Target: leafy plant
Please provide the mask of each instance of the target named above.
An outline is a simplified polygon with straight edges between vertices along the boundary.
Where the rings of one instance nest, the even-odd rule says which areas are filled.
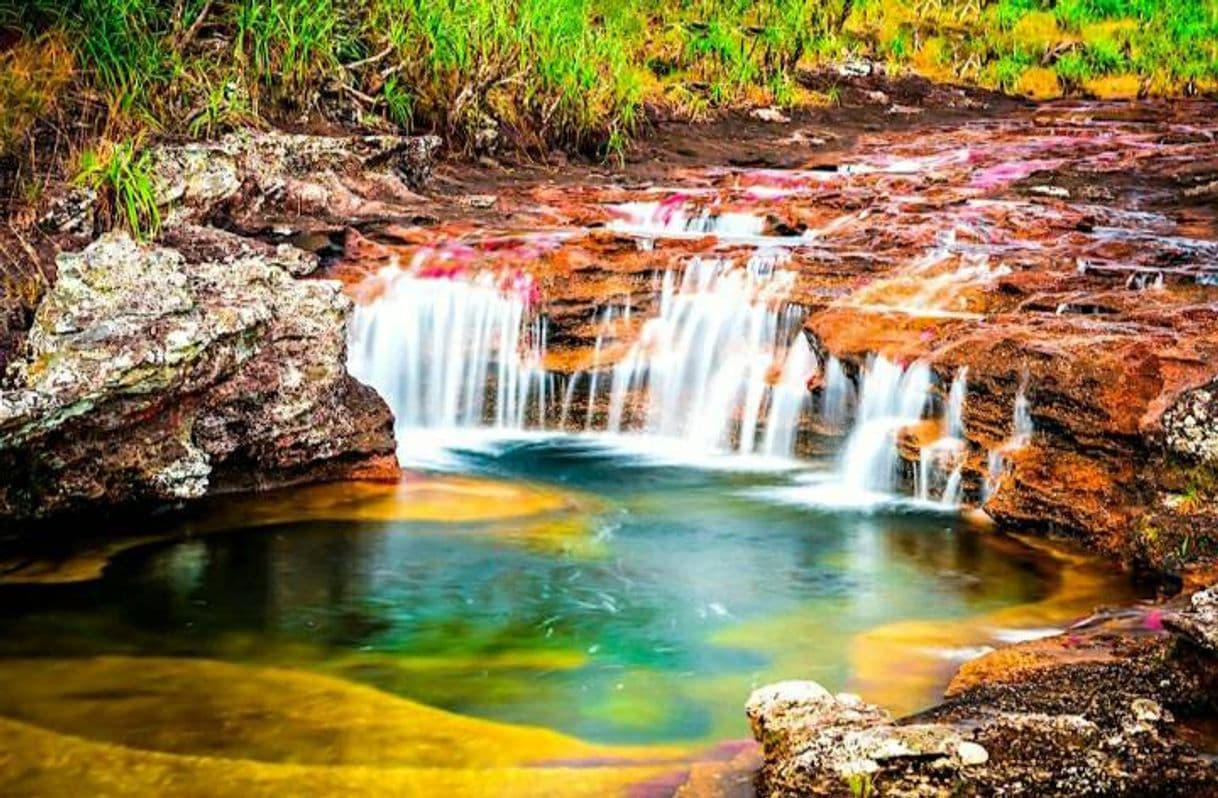
[[[159,233],[161,223],[150,154],[139,149],[135,141],[129,139],[115,143],[104,143],[81,153],[79,169],[74,182],[97,192],[113,224],[125,226],[137,240],[148,241]]]

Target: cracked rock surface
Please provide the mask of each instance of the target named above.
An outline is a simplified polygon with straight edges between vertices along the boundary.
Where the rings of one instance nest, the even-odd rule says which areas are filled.
[[[22,357],[9,367],[8,388],[0,397],[0,516],[34,517],[101,504],[195,498],[209,491],[276,485],[349,473],[393,457],[391,414],[374,392],[346,374],[345,333],[350,304],[336,282],[295,280],[277,256],[244,252],[225,260],[190,261],[174,248],[140,246],[123,234],[109,234],[80,251],[58,257],[58,279],[37,308]]]

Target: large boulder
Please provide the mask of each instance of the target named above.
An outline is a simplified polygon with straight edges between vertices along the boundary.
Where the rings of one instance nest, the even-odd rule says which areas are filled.
[[[963,665],[948,688],[945,702],[924,712],[894,721],[886,712],[851,695],[833,695],[813,682],[784,682],[754,691],[745,708],[755,736],[764,748],[764,763],[757,782],[761,796],[1041,796],[1186,796],[1218,794],[1218,765],[1180,732],[1180,719],[1212,717],[1218,701],[1217,589],[1211,588],[1163,606],[1130,608],[1097,616],[1066,634],[1004,647]]]
[[[0,516],[35,517],[102,504],[194,498],[214,490],[272,486],[366,472],[374,466],[394,472],[391,414],[376,394],[349,376],[345,368],[346,325],[351,305],[336,282],[294,279],[289,273],[301,260],[282,250],[277,254],[238,250],[229,258],[190,260],[174,248],[141,246],[123,234],[110,234],[79,252],[58,257],[58,279],[39,304],[21,358],[12,364],[0,400]]]

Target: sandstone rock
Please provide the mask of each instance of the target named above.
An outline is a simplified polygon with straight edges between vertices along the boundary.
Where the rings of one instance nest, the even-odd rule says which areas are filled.
[[[1163,625],[1185,637],[1195,644],[1214,654],[1218,654],[1218,584],[1205,590],[1199,591],[1191,597],[1189,606],[1181,611],[1167,614],[1163,618]]]
[[[1190,641],[1180,641],[1154,622],[1166,608],[1130,608],[1096,616],[1093,621],[1066,634],[1011,645],[965,664],[950,687],[944,704],[898,721],[850,696],[832,697],[813,683],[789,682],[755,690],[746,710],[765,755],[758,788],[763,796],[852,795],[864,784],[876,795],[919,796],[1180,796],[1218,794],[1218,764],[1197,751],[1176,729],[1176,718],[1212,717],[1218,693],[1218,651],[1194,643],[1206,639],[1196,627],[1214,631],[1217,587],[1167,605],[1176,609],[1163,616],[1163,624]]]
[[[139,246],[124,234],[110,234],[81,251],[59,257],[59,279],[39,304],[21,359],[10,370],[16,388],[0,394],[0,515],[27,517],[127,501],[194,498],[218,487],[265,487],[339,472],[393,452],[390,412],[371,390],[355,382],[345,372],[345,326],[351,305],[335,282],[294,280],[286,270],[264,256],[237,251],[227,260],[190,261],[173,248]]]

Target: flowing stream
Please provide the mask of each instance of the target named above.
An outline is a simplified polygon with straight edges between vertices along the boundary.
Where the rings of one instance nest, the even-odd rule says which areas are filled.
[[[969,369],[925,357],[944,325],[974,323],[984,314],[976,293],[1013,274],[1005,254],[1047,253],[1050,242],[1014,240],[1010,213],[1047,213],[1045,205],[983,196],[1057,161],[1026,159],[1020,170],[984,163],[981,134],[929,152],[875,150],[834,170],[706,171],[679,186],[612,187],[576,212],[539,211],[528,230],[409,229],[358,282],[348,350],[350,373],[376,389],[393,412],[404,477],[400,483],[348,482],[212,501],[144,517],[134,532],[100,520],[106,544],[52,557],[45,583],[0,583],[0,671],[24,688],[0,697],[0,718],[55,734],[58,746],[110,743],[117,749],[263,766],[404,768],[433,794],[464,794],[450,780],[464,773],[483,790],[531,779],[622,778],[600,794],[663,794],[615,789],[671,774],[622,770],[707,760],[749,734],[741,706],[752,687],[806,677],[906,712],[933,704],[956,666],[1004,641],[1053,634],[1101,601],[1117,605],[1129,592],[1119,574],[975,527],[961,510],[1007,485],[1021,450],[1037,447],[1037,385],[1025,374],[970,383]],[[782,218],[753,207],[830,187],[826,203]],[[851,312],[837,349],[821,341],[809,310]],[[1088,221],[1098,246],[1079,274],[1132,268],[1100,257],[1118,234]],[[904,213],[930,219],[941,229],[915,246],[889,218]],[[959,193],[921,205],[910,184],[924,178],[923,189]],[[1050,305],[1044,315],[1063,325],[1077,308],[1070,300]],[[1129,290],[1162,290],[1160,271],[1141,275]],[[979,413],[970,401],[1000,395],[1003,412]],[[888,348],[857,345],[854,327],[864,328]],[[883,280],[867,271],[883,255]],[[901,335],[928,345],[902,348]]]

